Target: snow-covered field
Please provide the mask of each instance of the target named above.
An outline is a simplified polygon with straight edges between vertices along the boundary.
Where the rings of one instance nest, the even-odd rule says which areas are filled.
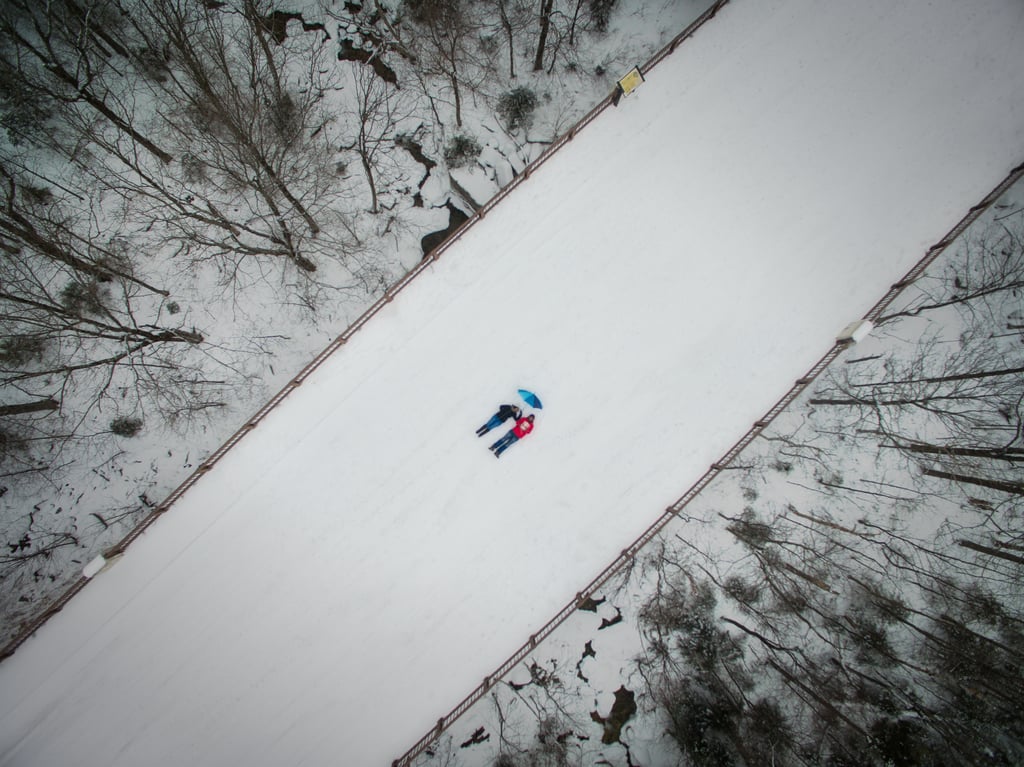
[[[931,263],[924,276],[902,290],[869,335],[841,352],[839,358],[612,577],[575,604],[550,636],[517,653],[499,682],[456,709],[460,716],[409,763],[423,767],[513,767],[517,765],[678,764],[733,735],[747,764],[808,764],[829,763],[825,752],[863,751],[863,764],[888,765],[947,750],[956,764],[1017,763],[1020,758],[1019,694],[1006,696],[1009,719],[944,698],[942,692],[976,684],[990,667],[1001,689],[1014,662],[977,653],[935,653],[936,637],[947,637],[942,619],[953,615],[978,636],[1012,647],[1021,612],[1020,568],[997,550],[1013,544],[1020,498],[979,484],[927,481],[923,470],[951,468],[912,453],[909,462],[891,447],[902,438],[965,440],[1014,441],[1000,398],[1019,401],[1022,380],[958,393],[974,428],[949,439],[939,391],[918,392],[920,407],[899,405],[834,408],[814,402],[840,391],[859,392],[867,403],[887,398],[864,381],[892,378],[902,372],[1002,369],[1020,360],[1022,300],[1009,268],[980,290],[979,275],[1005,265],[1020,273],[1024,257],[1017,244],[1024,214],[1024,180],[1019,180]],[[863,583],[893,595],[915,613],[916,622],[866,618]],[[882,673],[890,690],[910,690],[929,704],[916,710],[840,680]],[[955,722],[957,737],[877,737],[888,723],[914,721],[944,735],[942,723]],[[699,720],[687,730],[675,702],[687,701],[689,711],[711,710],[731,693],[744,700],[720,720]],[[873,729],[873,739],[848,736],[834,721],[816,729],[836,711]],[[829,697],[821,710],[799,694],[811,678]],[[963,587],[964,600],[938,597],[920,584]],[[803,669],[795,686],[774,672],[768,660]],[[1019,467],[1001,472],[989,462],[981,471],[1013,481],[1021,477]],[[713,620],[703,622],[694,593],[708,597]],[[964,557],[963,540],[988,544],[987,552]],[[757,720],[759,705],[780,712],[777,720]],[[746,631],[771,637],[766,646]],[[914,398],[911,385],[901,395]]]
[[[333,126],[328,135],[310,125],[309,141],[291,148],[298,156],[326,158],[332,179],[324,204],[324,232],[298,247],[318,268],[312,275],[275,256],[234,255],[225,260],[181,231],[181,212],[151,208],[146,195],[123,194],[123,164],[102,151],[69,166],[60,147],[11,142],[0,129],[0,155],[13,165],[30,169],[20,183],[49,178],[69,190],[60,210],[81,222],[83,196],[93,209],[83,242],[110,240],[141,257],[134,266],[171,295],[153,294],[148,304],[135,297],[131,322],[160,321],[163,301],[169,306],[163,318],[201,332],[205,345],[154,367],[151,359],[115,369],[76,368],[74,385],[61,385],[61,411],[31,426],[37,438],[4,455],[17,463],[0,488],[0,537],[11,549],[0,558],[0,632],[7,641],[77,577],[83,565],[118,542],[277,391],[422,258],[424,242],[444,235],[452,205],[468,213],[486,201],[591,107],[608,96],[614,77],[658,51],[706,7],[710,0],[619,0],[605,33],[585,22],[573,45],[549,52],[549,68],[532,73],[533,52],[525,51],[536,30],[522,28],[516,77],[488,68],[468,50],[461,65],[467,90],[459,128],[450,89],[394,51],[380,53],[399,73],[391,115],[408,117],[378,129],[388,136],[376,157],[379,212],[369,212],[371,194],[356,151],[343,148],[361,128],[354,105],[370,67],[336,57],[353,46],[371,46],[394,17],[320,0],[298,0],[289,6],[323,31],[291,21],[288,40],[273,56],[296,65],[294,87],[324,93],[319,115]],[[151,79],[127,61],[125,67],[104,70],[113,91],[131,90],[135,122],[148,125],[158,104],[170,102],[169,113],[179,110],[181,94],[154,93]],[[537,96],[530,126],[510,131],[496,105],[515,86]],[[223,186],[192,189],[216,207],[246,212],[254,204],[241,189],[229,204]],[[480,156],[444,160],[454,133],[478,141]],[[139,363],[161,372],[155,391],[131,375]],[[119,414],[144,422],[132,437],[109,428]],[[114,350],[59,344],[94,361],[108,359]],[[18,304],[8,305],[9,345],[21,335]],[[184,369],[204,385],[184,390],[166,380]],[[52,377],[36,375],[33,392],[46,399],[57,385]],[[27,397],[9,377],[5,404],[21,403]],[[195,23],[203,26],[234,14],[230,3]],[[172,153],[195,155],[195,140],[182,145],[163,135]],[[45,4],[35,9],[41,19],[62,9]],[[416,34],[417,25],[408,21],[397,34]],[[51,444],[39,436],[53,432],[63,436]],[[15,418],[14,431],[20,435],[28,425]],[[0,123],[10,118],[4,101]],[[415,48],[429,54],[429,41]],[[310,72],[311,60],[324,64]]]
[[[0,668],[0,764],[381,764],[396,757],[649,524],[831,344],[836,331],[859,315],[976,201],[1023,158],[1024,8],[1010,0],[825,6],[805,0],[732,4],[648,76],[640,90],[588,128],[465,237],[232,452],[108,572],[103,574]],[[472,431],[523,385],[544,398],[535,433],[496,461]]]

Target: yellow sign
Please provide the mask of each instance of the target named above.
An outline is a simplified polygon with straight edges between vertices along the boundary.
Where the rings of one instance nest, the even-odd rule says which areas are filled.
[[[628,95],[640,85],[644,80],[643,76],[638,67],[634,67],[630,72],[620,79],[617,83],[623,95]]]

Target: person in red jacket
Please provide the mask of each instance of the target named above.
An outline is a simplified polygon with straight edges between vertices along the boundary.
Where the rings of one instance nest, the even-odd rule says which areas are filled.
[[[498,458],[510,446],[530,433],[533,429],[534,415],[530,414],[528,416],[518,419],[514,427],[489,448]]]

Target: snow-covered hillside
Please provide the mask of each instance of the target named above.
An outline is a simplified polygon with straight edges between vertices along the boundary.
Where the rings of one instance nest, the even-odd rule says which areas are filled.
[[[1024,89],[1024,8],[1011,0],[893,4],[881,0],[825,6],[808,0],[735,1],[654,71],[638,91],[594,123],[509,197],[327,363],[145,535],[0,668],[0,764],[385,764],[400,753],[651,521],[829,347],[837,330],[859,315],[976,201],[1022,159],[1024,119],[1017,97]],[[497,462],[472,431],[523,385],[544,398],[534,432]]]

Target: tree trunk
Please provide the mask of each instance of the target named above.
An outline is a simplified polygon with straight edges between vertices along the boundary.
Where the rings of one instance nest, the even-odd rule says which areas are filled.
[[[771,658],[767,658],[767,663],[775,669],[786,681],[792,687],[802,691],[821,706],[823,711],[844,722],[852,729],[864,737],[868,736],[863,728],[840,711],[837,707],[811,687],[803,683],[794,675]],[[828,719],[825,715],[819,712],[820,717]]]
[[[501,21],[508,40],[509,58],[509,67],[510,77],[514,79],[516,77],[515,70],[515,56],[513,30],[511,23],[506,11],[505,0],[498,0]]]
[[[462,127],[461,104],[461,95],[457,77],[454,73],[450,75],[450,80],[453,90],[455,105],[456,123],[457,127]]]
[[[575,43],[575,32],[579,16],[584,0],[577,0],[571,22],[569,31],[568,40],[569,46],[572,47]]]
[[[1024,557],[1022,557],[979,544],[964,540],[959,540],[958,544],[963,547],[995,557],[1020,564],[1024,564]]]
[[[361,151],[359,154],[369,186],[371,195],[371,213],[375,214],[379,213],[379,208],[378,197],[373,172],[372,166],[365,151]]]
[[[253,0],[245,0],[245,14],[262,50],[274,84],[274,91],[279,99],[282,94],[281,79],[271,50],[265,38],[263,20],[257,12]]]
[[[169,292],[143,282],[120,270],[98,265],[80,258],[64,249],[52,241],[36,232],[34,228],[17,214],[11,214],[10,218],[0,216],[0,231],[5,231],[12,237],[35,249],[39,253],[99,280],[115,277],[135,283],[148,290],[161,295],[168,296]]]
[[[0,417],[13,415],[56,410],[59,406],[56,400],[50,398],[22,404],[0,406]]]
[[[966,373],[945,376],[910,379],[899,381],[887,381],[855,384],[851,385],[858,388],[867,387],[902,385],[920,383],[939,383],[987,378],[1024,373],[1024,366],[988,371],[974,371]]]
[[[927,396],[885,400],[845,398],[813,398],[808,400],[808,404],[815,405],[838,406],[868,406],[873,407],[915,405],[921,405],[935,401],[957,399],[957,397],[945,395],[941,396]]]
[[[983,458],[1011,462],[1024,462],[1024,450],[1011,448],[974,448],[925,444],[881,444],[880,448],[892,448],[915,453]]]
[[[1024,483],[995,480],[967,475],[953,473],[930,469],[923,469],[923,474],[962,483],[975,485],[1018,495],[1024,495]]]
[[[58,61],[49,59],[39,51],[25,38],[19,34],[15,33],[11,36],[28,51],[38,58],[45,68],[49,71],[59,80],[69,86],[87,103],[104,116],[120,130],[128,135],[159,159],[162,163],[167,164],[173,160],[173,156],[162,150],[114,112],[103,99],[91,92],[87,86],[80,83],[77,77],[68,72]]]
[[[101,41],[117,54],[126,59],[130,59],[131,55],[130,51],[110,34],[106,30],[101,27],[89,25],[89,34]],[[84,8],[74,0],[64,0],[65,7],[80,21],[84,23],[88,18],[90,11]]]
[[[993,294],[1010,290],[1016,290],[1024,286],[1020,280],[1014,280],[1000,285],[986,288],[962,295],[956,296],[949,300],[923,305],[911,310],[902,311],[880,317],[875,324],[878,325],[899,317],[916,317],[924,311],[942,308],[953,305],[966,303],[973,299],[985,297]]]
[[[552,12],[554,0],[541,0],[542,4],[540,18],[540,34],[533,67],[533,71],[542,71],[544,68],[543,61],[550,23],[550,17]]]

